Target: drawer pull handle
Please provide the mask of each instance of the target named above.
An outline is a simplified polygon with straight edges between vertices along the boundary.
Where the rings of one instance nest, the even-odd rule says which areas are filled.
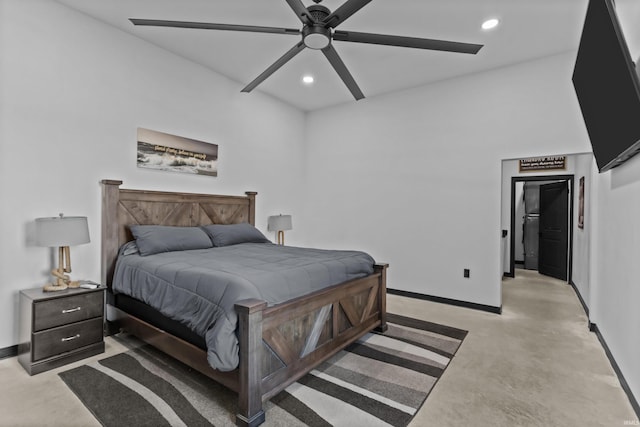
[[[66,314],[76,312],[81,310],[81,308],[79,305],[78,307],[71,309],[62,310],[62,314]]]
[[[61,339],[62,342],[65,342],[74,340],[78,338],[80,338],[80,334],[76,334],[76,335],[64,338]]]

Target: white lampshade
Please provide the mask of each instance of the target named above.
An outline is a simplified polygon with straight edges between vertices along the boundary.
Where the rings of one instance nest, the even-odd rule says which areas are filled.
[[[292,230],[292,219],[291,215],[277,215],[268,217],[268,231],[277,231]]]
[[[59,217],[36,218],[36,225],[36,242],[38,246],[50,247],[71,246],[89,243],[90,241],[87,219],[86,217],[67,217],[60,213]]]

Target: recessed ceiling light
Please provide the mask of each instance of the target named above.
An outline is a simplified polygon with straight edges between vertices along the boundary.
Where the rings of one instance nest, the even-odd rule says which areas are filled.
[[[314,77],[310,75],[304,75],[302,79],[303,83],[304,83],[308,85],[312,84],[314,81]]]
[[[482,25],[482,29],[487,30],[495,28],[499,23],[499,20],[494,18],[484,21]]]

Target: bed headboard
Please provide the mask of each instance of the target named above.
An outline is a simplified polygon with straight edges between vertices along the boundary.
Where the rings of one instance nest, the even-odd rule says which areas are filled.
[[[183,226],[194,226],[214,224],[230,224],[247,222],[255,226],[255,202],[256,192],[246,192],[244,196],[234,196],[121,189],[122,180],[102,180],[102,212],[101,277],[102,283],[110,287],[118,251],[121,245],[133,239],[128,227],[133,224]]]

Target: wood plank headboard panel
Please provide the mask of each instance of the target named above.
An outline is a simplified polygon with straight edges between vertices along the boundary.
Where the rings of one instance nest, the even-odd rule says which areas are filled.
[[[122,180],[102,180],[102,238],[101,277],[102,283],[110,287],[118,251],[123,244],[133,239],[128,227],[133,224],[180,226],[194,226],[214,224],[230,224],[246,222],[255,225],[255,202],[256,192],[246,192],[244,196],[211,195],[203,194],[121,189]]]

